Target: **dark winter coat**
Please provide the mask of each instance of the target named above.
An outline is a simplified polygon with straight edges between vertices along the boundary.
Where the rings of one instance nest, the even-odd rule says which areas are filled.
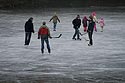
[[[28,20],[25,24],[25,32],[33,32],[34,34],[34,29],[33,24],[31,20]]]
[[[88,31],[89,32],[93,32],[94,27],[95,23],[94,21],[90,20],[89,19]]]
[[[80,28],[81,24],[81,19],[76,18],[76,20],[75,18],[72,22],[74,28],[76,29]]]

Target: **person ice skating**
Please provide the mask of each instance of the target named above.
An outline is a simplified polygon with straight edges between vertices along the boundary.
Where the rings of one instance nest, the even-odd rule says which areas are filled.
[[[100,26],[101,28],[101,32],[103,32],[104,24],[105,26],[104,19],[102,17],[99,21]]]
[[[50,34],[50,30],[49,29],[46,25],[46,22],[43,22],[41,27],[39,28],[38,35],[38,39],[42,38],[41,39],[41,52],[44,53],[44,41],[45,41],[47,46],[48,52],[49,53],[51,53],[51,51],[49,43],[49,39],[47,38],[52,38]]]
[[[34,27],[32,22],[33,20],[32,16],[31,18],[29,18],[27,22],[26,21],[24,28],[25,26],[25,44],[23,45],[29,45],[31,38],[32,33],[34,33]]]
[[[89,23],[87,33],[88,31],[89,42],[88,46],[89,46],[93,45],[92,34],[93,36],[93,31],[95,23],[93,20],[93,16],[91,15],[89,16],[90,20],[89,18]]]
[[[49,22],[51,22],[52,19],[53,21],[53,31],[56,31],[57,22],[61,23],[60,22],[60,20],[56,14],[55,12],[55,15],[51,18]]]
[[[81,25],[81,22],[80,15],[76,15],[78,16],[72,21],[73,27],[75,30],[75,32],[72,39],[75,39],[76,40],[76,38],[75,38],[77,34],[77,39],[77,40],[81,40],[79,34],[80,34],[79,29]]]
[[[97,17],[96,16],[96,12],[92,12],[92,14],[91,14],[93,17],[93,21],[95,22],[94,29],[97,33],[96,23],[98,23]]]
[[[84,28],[84,32],[88,31],[87,30],[87,22],[88,20],[86,16],[84,16],[82,22]]]

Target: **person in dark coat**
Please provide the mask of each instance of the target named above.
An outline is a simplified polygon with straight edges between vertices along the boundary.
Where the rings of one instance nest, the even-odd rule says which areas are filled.
[[[80,25],[81,27],[81,22],[80,15],[76,15],[78,16],[72,21],[73,27],[75,30],[75,32],[72,39],[75,39],[76,40],[75,36],[76,37],[77,34],[77,39],[80,40],[81,40],[79,36],[80,32],[79,31]]]
[[[32,33],[34,33],[34,27],[32,22],[33,20],[32,16],[31,18],[29,18],[27,22],[25,24],[25,44],[23,45],[29,45],[31,38]]]
[[[92,37],[94,28],[95,22],[93,20],[93,15],[92,17],[90,14],[89,19],[90,17],[89,22],[87,33],[88,31],[89,42],[88,46],[94,45],[93,44],[93,42]]]

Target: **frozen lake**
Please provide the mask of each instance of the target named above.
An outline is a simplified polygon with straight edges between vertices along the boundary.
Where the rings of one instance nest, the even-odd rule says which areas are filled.
[[[97,8],[83,9],[71,8],[65,9],[49,9],[27,10],[0,10],[0,83],[125,83],[125,8]],[[103,17],[105,21],[106,26],[104,28],[104,32],[99,32],[102,30],[97,23],[97,29],[98,31],[94,33],[93,37],[94,45],[89,47],[88,42],[83,39],[88,38],[85,34],[80,41],[71,40],[74,33],[74,29],[72,27],[71,21],[75,18],[77,14],[80,14],[82,20],[84,15],[89,16],[92,11],[96,11],[97,14],[97,18]],[[51,54],[48,54],[46,49],[44,55],[41,54],[40,49],[40,40],[37,39],[37,32],[42,23],[42,21],[46,21],[49,28],[50,28],[52,36],[56,36],[62,32],[62,37],[59,39],[50,39],[50,41],[52,52]],[[32,35],[30,46],[26,48],[24,45],[24,25],[29,17],[33,17],[34,19],[35,34]],[[57,30],[55,33],[52,29],[52,22],[49,22],[49,20],[55,11],[57,13],[61,21],[57,26]],[[80,31],[83,33],[83,28],[81,25]]]

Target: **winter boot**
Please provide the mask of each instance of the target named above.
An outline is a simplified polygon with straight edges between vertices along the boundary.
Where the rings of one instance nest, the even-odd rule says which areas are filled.
[[[51,53],[51,51],[52,50],[48,49],[48,53]]]
[[[79,40],[81,40],[81,38],[76,39]]]
[[[76,38],[71,38],[74,40],[76,40]]]
[[[41,53],[43,54],[44,53],[44,49],[41,49]]]
[[[88,46],[93,46],[90,44],[88,44]]]

